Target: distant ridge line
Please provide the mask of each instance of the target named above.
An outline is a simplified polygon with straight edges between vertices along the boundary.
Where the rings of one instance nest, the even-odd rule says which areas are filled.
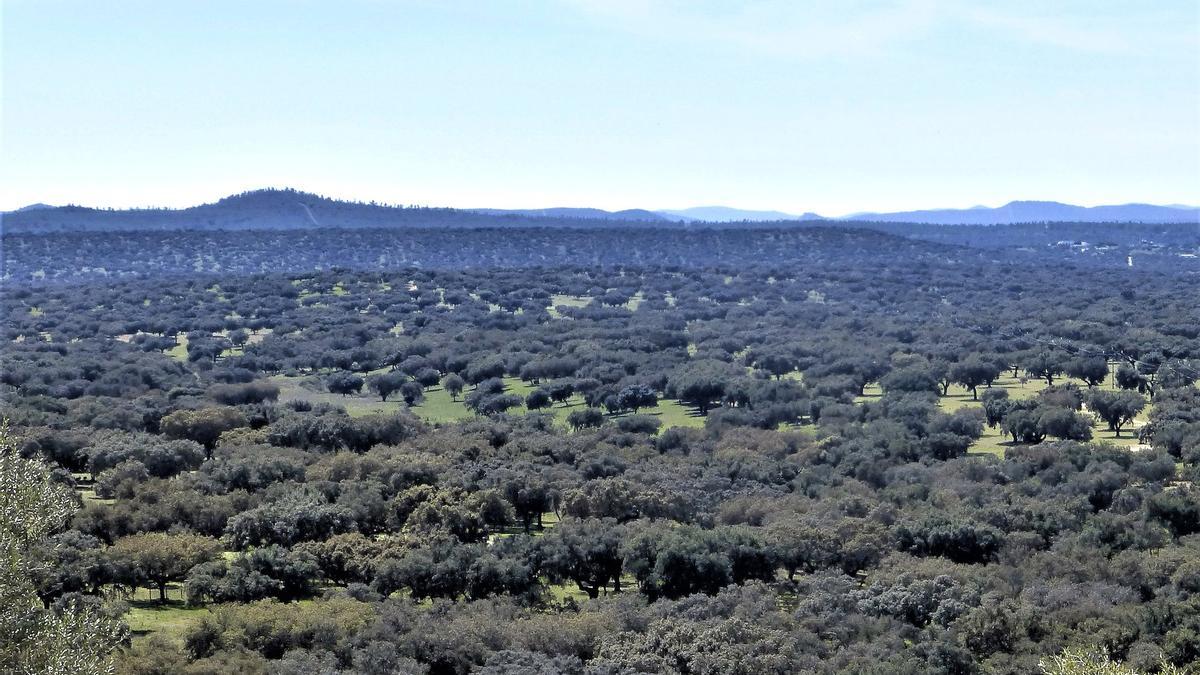
[[[343,201],[291,189],[265,189],[234,194],[211,203],[179,209],[99,209],[73,205],[57,207],[37,204],[2,214],[2,232],[9,234],[60,232],[194,230],[292,229],[329,228],[447,228],[562,227],[569,228],[611,226],[642,228],[781,225],[788,222],[869,223],[898,223],[932,225],[989,225],[1066,222],[1087,223],[1200,224],[1200,208],[1133,204],[1087,207],[1048,201],[1014,201],[996,208],[938,209],[882,213],[860,213],[832,219],[811,212],[797,215],[774,211],[752,211],[720,206],[655,211],[644,209],[613,211],[591,208],[501,209],[466,209],[389,205],[372,202]]]

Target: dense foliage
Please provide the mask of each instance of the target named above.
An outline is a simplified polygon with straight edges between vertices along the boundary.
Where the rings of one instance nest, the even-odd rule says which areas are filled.
[[[48,462],[45,484],[73,488],[78,510],[21,546],[42,617],[82,606],[119,614],[110,598],[126,596],[132,626],[168,607],[187,617],[169,629],[142,629],[118,655],[124,672],[585,673],[1067,673],[1083,662],[1119,672],[1164,672],[1200,661],[1200,313],[1190,272],[1087,265],[1063,256],[1053,266],[866,231],[795,229],[672,235],[594,230],[579,250],[554,254],[560,234],[531,234],[486,264],[479,246],[454,247],[470,230],[426,235],[363,230],[355,257],[375,262],[331,270],[312,233],[174,233],[229,248],[224,260],[259,260],[271,241],[295,273],[245,274],[268,266],[162,270],[193,260],[153,250],[135,279],[78,285],[44,283],[5,287],[0,356],[0,402],[26,461]],[[87,238],[80,256],[148,240],[152,232]],[[405,246],[426,246],[456,260],[426,268],[406,267]],[[17,258],[44,244],[43,261],[72,234],[18,240]],[[665,241],[673,250],[637,259]]]

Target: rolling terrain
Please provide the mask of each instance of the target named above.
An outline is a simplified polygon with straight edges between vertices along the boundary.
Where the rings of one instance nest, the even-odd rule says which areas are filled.
[[[635,228],[681,228],[743,226],[771,227],[819,221],[857,226],[885,223],[940,225],[990,225],[1024,223],[1147,223],[1200,226],[1200,208],[1132,204],[1113,206],[1083,207],[1055,202],[1015,201],[998,208],[942,209],[886,213],[859,213],[832,219],[812,212],[796,215],[775,211],[753,211],[718,206],[656,211],[639,209],[609,211],[593,208],[500,209],[458,209],[343,201],[290,189],[263,189],[229,196],[212,203],[181,209],[150,208],[121,210],[36,204],[1,215],[0,232],[11,234],[105,231],[162,231],[185,230],[214,231],[368,228],[415,229],[539,227],[568,228],[612,227]]]

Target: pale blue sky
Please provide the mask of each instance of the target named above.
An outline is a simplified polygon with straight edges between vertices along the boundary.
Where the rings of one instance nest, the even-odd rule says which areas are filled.
[[[835,215],[853,211],[999,204],[1012,199],[1052,199],[1082,203],[1200,203],[1200,4],[1194,0],[969,2],[965,0],[716,2],[680,0],[433,1],[196,1],[3,0],[0,150],[0,209],[34,202],[184,206],[259,186],[291,186],[333,196],[430,205],[513,207],[575,206],[669,208],[714,204]]]

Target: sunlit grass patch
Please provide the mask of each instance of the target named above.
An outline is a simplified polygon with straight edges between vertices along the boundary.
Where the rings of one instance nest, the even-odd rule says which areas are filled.
[[[188,358],[187,350],[188,344],[188,339],[186,334],[180,333],[177,337],[177,344],[173,347],[165,351],[166,355],[177,360],[186,362]]]
[[[548,313],[555,318],[561,318],[562,314],[556,308],[560,306],[573,307],[577,308],[586,306],[591,303],[593,297],[587,296],[577,296],[560,294],[556,294],[551,296],[550,304],[547,309]]]
[[[449,392],[439,386],[426,389],[424,401],[413,407],[413,412],[427,421],[437,423],[449,423],[471,417],[472,413],[464,406],[462,394],[454,401]]]
[[[344,396],[323,391],[314,391],[301,385],[306,377],[277,375],[267,379],[280,387],[280,403],[299,400],[314,404],[327,404],[343,408],[354,418],[376,413],[396,412],[407,407],[397,393],[385,402],[365,388],[361,394]],[[441,385],[426,389],[424,399],[410,408],[415,415],[431,423],[452,423],[473,417],[474,413],[465,404],[464,398],[472,391],[469,386],[455,401]],[[705,418],[695,408],[670,399],[663,399],[652,407],[640,409],[637,413],[659,417],[663,429],[674,426],[703,427]],[[568,400],[537,411],[530,411],[523,403],[509,410],[509,414],[520,415],[536,412],[553,415],[556,424],[566,425],[569,414],[586,406],[580,395],[573,395]],[[504,377],[505,392],[523,398],[540,386],[514,377]]]
[[[188,628],[212,612],[208,607],[200,606],[195,607],[186,605],[182,600],[173,600],[161,605],[155,600],[144,599],[148,589],[138,589],[141,599],[130,600],[131,610],[124,618],[129,626],[135,640],[157,634],[179,641]]]
[[[641,409],[638,413],[658,417],[662,424],[662,429],[673,427],[703,427],[705,422],[705,416],[701,415],[697,408],[682,403],[672,399],[661,399],[655,406]]]
[[[1107,428],[1107,424],[1094,418],[1085,408],[1081,412],[1093,419],[1092,430],[1092,441],[1110,443],[1121,447],[1130,448],[1138,445],[1137,429],[1147,423],[1150,409],[1149,404],[1130,425],[1122,430],[1120,437]],[[992,388],[1007,391],[1010,398],[1016,400],[1032,399],[1049,386],[1044,379],[1011,376],[1011,370],[994,382]],[[985,427],[983,435],[969,447],[968,453],[973,454],[987,454],[1003,457],[1006,449],[1019,445],[1004,435],[999,427],[993,428]],[[944,412],[951,413],[960,409],[971,407],[983,408],[981,402],[973,398],[969,390],[956,384],[951,384],[946,395],[938,397],[938,407]],[[864,403],[877,401],[884,395],[879,383],[870,383],[864,390],[863,395],[855,398],[855,403]],[[1086,391],[1088,386],[1082,381],[1064,377],[1056,380],[1055,385],[1072,383]],[[980,385],[976,393],[980,397],[988,388]]]

